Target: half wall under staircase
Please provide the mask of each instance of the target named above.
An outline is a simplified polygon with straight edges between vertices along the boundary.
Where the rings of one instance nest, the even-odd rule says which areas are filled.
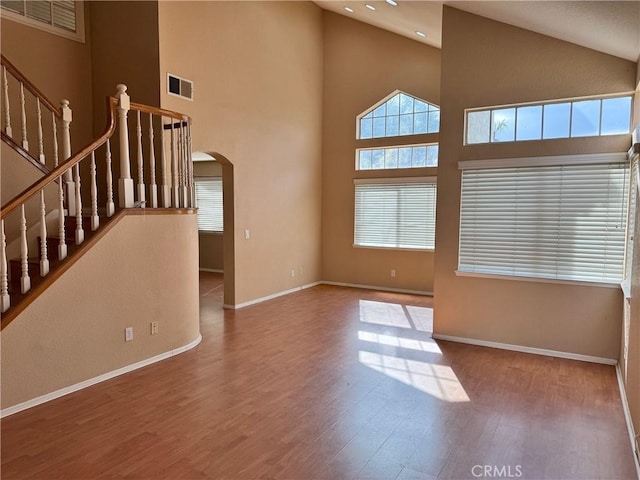
[[[2,61],[2,130],[3,152],[3,169],[12,167],[8,162],[29,162],[40,171],[37,180],[18,189],[21,193],[8,200],[4,199],[0,214],[0,294],[2,357],[2,417],[197,345],[199,341],[198,280],[198,242],[191,157],[191,118],[180,113],[131,102],[125,85],[118,85],[116,95],[106,99],[107,125],[100,136],[77,152],[71,152],[71,107],[64,99],[58,109],[3,56]],[[132,325],[136,333],[133,342],[125,342],[124,329]],[[149,322],[160,322],[159,332],[151,336]]]

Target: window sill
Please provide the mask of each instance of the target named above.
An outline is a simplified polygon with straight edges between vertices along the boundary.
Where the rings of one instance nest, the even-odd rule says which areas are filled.
[[[401,251],[408,251],[421,252],[432,253],[436,250],[432,248],[417,248],[395,247],[373,246],[368,246],[355,244],[351,244],[353,248],[362,249],[382,250]]]
[[[616,283],[611,283],[587,281],[567,280],[541,278],[499,274],[493,274],[474,272],[469,272],[457,270],[455,272],[456,276],[480,278],[504,280],[517,281],[536,283],[544,283],[570,285],[588,287],[613,288],[620,288],[620,284]]]
[[[199,230],[198,233],[200,234],[218,236],[222,236],[224,232],[220,231],[211,231]]]
[[[620,287],[623,292],[625,299],[630,299],[631,297],[631,285],[629,280],[626,280],[620,283]]]

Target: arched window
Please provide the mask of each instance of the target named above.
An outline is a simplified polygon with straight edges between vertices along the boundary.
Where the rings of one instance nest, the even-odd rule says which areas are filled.
[[[439,133],[440,117],[440,110],[438,106],[399,91],[397,91],[368,110],[358,116],[357,139],[367,139],[433,133]]]

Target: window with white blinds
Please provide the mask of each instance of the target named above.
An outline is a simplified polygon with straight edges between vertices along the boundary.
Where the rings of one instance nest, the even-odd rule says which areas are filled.
[[[640,160],[640,156],[636,155],[631,164],[631,171],[629,185],[628,202],[627,225],[625,261],[625,265],[623,279],[623,289],[628,298],[630,296],[631,281],[633,262],[634,239],[636,212],[638,205],[638,192],[640,176],[639,164]]]
[[[0,0],[3,16],[44,30],[77,40],[84,41],[82,3],[71,0]]]
[[[410,178],[382,179],[355,179],[355,212],[354,245],[365,247],[396,248],[401,249],[434,249],[435,238],[436,179],[431,177],[414,177]]]
[[[223,190],[221,177],[195,177],[194,180],[196,196],[196,205],[198,209],[197,218],[198,230],[208,232],[223,232]]]
[[[620,283],[623,272],[627,199],[628,163],[594,163],[581,164],[573,158],[565,164],[496,168],[463,169],[462,176],[459,258],[458,271],[464,272],[605,283]]]

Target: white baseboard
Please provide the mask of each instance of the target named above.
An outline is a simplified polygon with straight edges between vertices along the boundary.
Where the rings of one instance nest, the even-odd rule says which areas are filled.
[[[200,333],[197,338],[192,342],[186,345],[155,356],[135,363],[78,383],[35,398],[4,409],[0,411],[0,419],[36,406],[61,397],[99,383],[163,360],[187,351],[197,346],[202,340]]]
[[[221,269],[216,269],[204,268],[200,267],[199,270],[200,271],[215,273],[223,273],[225,272]]]
[[[314,282],[312,283],[300,286],[287,290],[279,292],[252,300],[238,304],[233,305],[225,304],[223,306],[224,309],[235,309],[235,310],[260,303],[269,300],[296,292],[319,285],[323,282]]]
[[[403,293],[426,296],[433,296],[432,292],[425,291],[404,289],[398,288],[375,286],[370,285],[354,284],[341,282],[325,281],[321,281],[320,284],[339,286],[344,287],[365,289],[383,291],[398,293]]]
[[[565,352],[525,346],[508,344],[456,336],[444,335],[434,333],[431,337],[437,340],[442,340],[493,348],[554,357],[602,364],[611,365],[617,365],[617,360],[601,357]]]
[[[638,456],[640,453],[637,449],[638,447],[636,443],[636,435],[630,412],[627,396],[621,369],[619,363],[616,366],[616,372],[623,408],[625,419],[630,440],[637,474],[637,475],[640,480],[640,460]]]

